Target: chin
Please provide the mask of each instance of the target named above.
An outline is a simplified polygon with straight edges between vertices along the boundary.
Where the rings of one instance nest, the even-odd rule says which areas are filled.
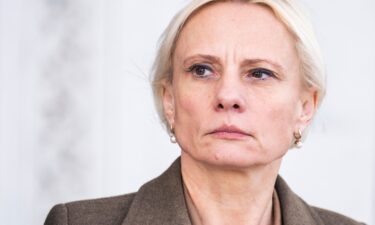
[[[261,150],[254,147],[248,146],[242,146],[238,144],[226,144],[224,145],[214,145],[209,147],[202,148],[206,150],[203,152],[198,150],[200,154],[197,154],[195,158],[193,154],[192,156],[194,159],[206,164],[213,166],[221,167],[231,169],[244,169],[256,166],[263,165],[267,164],[273,161],[271,157]]]
[[[257,152],[241,152],[241,150],[236,151],[236,149],[229,151],[217,150],[214,152],[212,157],[210,157],[213,164],[224,167],[233,168],[239,168],[237,169],[243,168],[243,169],[263,164],[267,163],[266,162],[261,155],[256,153]]]

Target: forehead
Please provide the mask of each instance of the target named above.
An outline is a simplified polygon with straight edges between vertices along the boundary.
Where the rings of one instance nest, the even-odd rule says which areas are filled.
[[[274,14],[272,10],[265,6],[252,3],[226,2],[219,2],[208,5],[194,13],[189,19],[183,28],[176,43],[175,55],[178,57],[188,54],[207,54],[221,57],[230,54],[234,57],[259,58],[264,58],[275,61],[281,61],[285,64],[292,63],[293,59],[296,55],[294,38],[285,26]]]

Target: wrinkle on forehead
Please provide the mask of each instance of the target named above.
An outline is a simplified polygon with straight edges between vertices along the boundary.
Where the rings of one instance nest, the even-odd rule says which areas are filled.
[[[250,59],[265,59],[281,65],[287,68],[295,66],[299,64],[297,53],[295,47],[295,41],[293,36],[281,21],[277,19],[272,10],[265,6],[250,3],[244,4],[238,4],[238,2],[217,2],[204,7],[199,10],[187,21],[180,34],[176,43],[174,58],[181,59],[188,55],[203,54],[215,56],[229,62],[237,62],[245,58]]]

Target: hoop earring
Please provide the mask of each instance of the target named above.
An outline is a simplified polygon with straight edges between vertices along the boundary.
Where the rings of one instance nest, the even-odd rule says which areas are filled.
[[[295,139],[294,143],[295,147],[299,149],[300,148],[302,148],[303,144],[301,140],[302,138],[302,133],[300,129],[299,128],[298,132],[294,132],[294,134],[293,134]]]
[[[177,141],[174,133],[174,129],[172,125],[170,127],[170,133],[169,134],[170,138],[170,142],[174,144],[178,142]]]

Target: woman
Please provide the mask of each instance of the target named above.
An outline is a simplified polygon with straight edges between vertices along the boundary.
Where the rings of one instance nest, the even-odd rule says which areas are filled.
[[[302,224],[306,225],[321,224],[361,224],[342,215],[310,206],[293,193],[278,174],[282,158],[290,148],[301,146],[303,137],[324,95],[325,89],[321,57],[311,27],[291,0],[231,1],[198,0],[192,2],[175,17],[165,32],[155,65],[153,84],[156,104],[161,118],[170,134],[171,141],[181,146],[181,155],[164,174],[142,186],[138,192],[122,196],[103,199],[76,202],[55,206],[48,216],[45,224],[133,224],[174,224],[214,225],[227,224],[282,225]]]

